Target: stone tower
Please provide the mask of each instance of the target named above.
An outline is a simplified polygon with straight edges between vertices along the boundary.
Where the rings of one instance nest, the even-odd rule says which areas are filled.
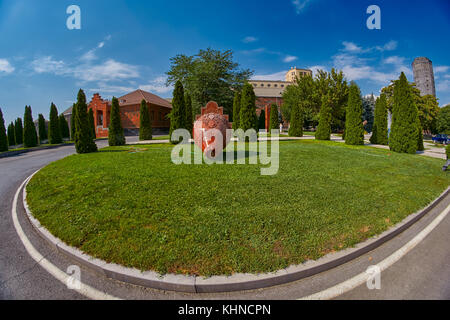
[[[414,76],[414,81],[417,87],[420,91],[422,96],[427,95],[431,95],[436,96],[435,89],[434,73],[433,72],[432,61],[425,57],[419,57],[414,59],[412,65]]]

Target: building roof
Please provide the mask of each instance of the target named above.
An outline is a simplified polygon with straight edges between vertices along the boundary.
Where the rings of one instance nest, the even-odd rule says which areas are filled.
[[[139,89],[118,98],[120,106],[129,105],[140,104],[143,99],[148,103],[149,103],[169,108],[172,108],[172,105],[166,100],[154,94]]]
[[[70,107],[63,112],[64,115],[71,115],[72,113],[73,106],[72,108],[72,106]]]

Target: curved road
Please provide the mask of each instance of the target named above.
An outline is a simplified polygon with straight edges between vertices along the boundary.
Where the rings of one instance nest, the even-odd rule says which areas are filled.
[[[52,276],[29,256],[14,227],[11,212],[13,198],[17,189],[28,176],[38,169],[53,161],[60,159],[75,152],[73,145],[58,148],[31,152],[12,157],[0,159],[0,299],[87,299],[82,295],[72,290]],[[81,280],[92,287],[122,299],[297,299],[326,289],[347,280],[364,271],[370,266],[384,259],[409,241],[424,228],[450,204],[449,195],[439,205],[413,226],[395,238],[373,251],[355,260],[326,272],[292,283],[264,289],[229,293],[207,294],[194,294],[170,292],[139,287],[107,279],[88,270],[81,268]],[[450,299],[450,213],[423,241],[396,263],[381,273],[381,290],[369,290],[365,284],[341,295],[337,299]],[[36,234],[24,216],[21,201],[18,206],[19,222],[32,243],[41,254],[64,272],[74,262],[57,253]],[[105,146],[107,141],[98,141],[99,148]]]

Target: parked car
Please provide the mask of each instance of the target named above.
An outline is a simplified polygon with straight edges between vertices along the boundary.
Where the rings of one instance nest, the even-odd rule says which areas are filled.
[[[436,136],[432,138],[433,142],[443,144],[448,144],[450,141],[450,140],[446,134],[437,134]]]

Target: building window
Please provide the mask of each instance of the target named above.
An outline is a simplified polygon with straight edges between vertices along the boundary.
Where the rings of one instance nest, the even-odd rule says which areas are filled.
[[[283,83],[282,85],[281,83],[281,87],[284,87]]]
[[[274,87],[277,87],[277,84],[274,84]]]
[[[266,85],[269,87],[272,85],[270,84]]]
[[[264,87],[264,84],[259,85],[262,87]]]

